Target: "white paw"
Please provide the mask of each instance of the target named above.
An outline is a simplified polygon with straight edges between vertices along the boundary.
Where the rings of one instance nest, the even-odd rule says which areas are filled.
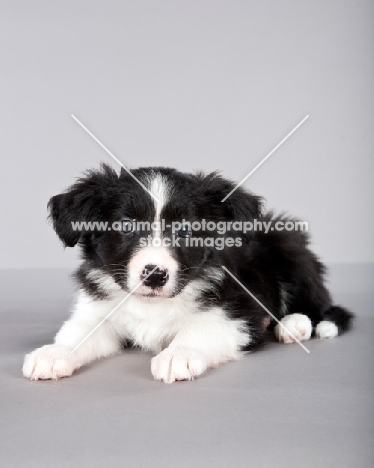
[[[283,327],[281,325],[277,324],[274,330],[276,338],[279,342],[290,343],[295,342],[295,338],[300,341],[305,341],[310,339],[312,331],[312,324],[310,320],[307,316],[302,314],[295,313],[290,315],[287,315],[281,319],[281,323]]]
[[[338,334],[338,327],[332,322],[325,320],[319,323],[316,327],[315,334],[316,332],[316,337],[322,339],[329,339],[337,336]]]
[[[41,380],[52,379],[56,380],[65,377],[71,376],[77,366],[75,361],[70,353],[70,349],[61,346],[53,345],[46,345],[26,355],[25,358],[23,368],[23,375],[33,380]]]
[[[207,368],[207,362],[204,356],[199,352],[192,349],[180,347],[173,348],[167,348],[152,359],[151,366],[151,371],[154,379],[163,381],[167,383],[171,383],[175,381],[186,380],[192,380],[199,375],[201,375]]]

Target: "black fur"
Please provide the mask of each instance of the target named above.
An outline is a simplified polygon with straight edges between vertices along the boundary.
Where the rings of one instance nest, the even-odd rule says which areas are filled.
[[[268,314],[227,274],[220,280],[209,276],[211,271],[225,265],[277,318],[281,319],[282,303],[281,291],[287,291],[287,314],[298,312],[308,315],[315,326],[322,320],[330,320],[336,324],[340,334],[348,329],[353,315],[344,308],[333,305],[330,295],[324,284],[325,267],[308,248],[309,240],[305,232],[269,231],[269,233],[257,232],[241,235],[243,242],[240,247],[226,248],[220,251],[210,247],[186,247],[181,241],[181,247],[173,249],[173,254],[180,267],[177,285],[173,294],[178,295],[190,281],[200,278],[210,285],[201,291],[198,301],[201,310],[216,305],[222,307],[230,317],[245,319],[251,332],[252,340],[247,349],[258,347],[267,339],[267,328],[264,324]],[[65,246],[72,247],[78,243],[82,246],[83,264],[76,274],[80,286],[96,299],[103,299],[109,294],[100,288],[90,277],[92,269],[99,269],[112,276],[117,284],[126,289],[127,276],[126,267],[132,254],[139,248],[139,233],[105,232],[78,232],[71,229],[71,221],[117,221],[125,217],[152,221],[155,214],[153,199],[123,170],[120,175],[104,164],[100,171],[90,171],[66,192],[51,198],[49,204],[50,216],[55,230]],[[132,171],[144,184],[152,173],[162,173],[170,185],[170,199],[163,209],[162,216],[168,222],[185,219],[191,221],[205,219],[216,221],[248,221],[256,218],[265,221],[281,219],[285,221],[285,217],[276,217],[271,213],[263,214],[261,199],[240,187],[224,203],[220,202],[234,187],[233,183],[215,174],[185,174],[169,168],[143,168]],[[200,232],[199,236],[219,236],[215,233]],[[174,236],[169,229],[163,235]]]

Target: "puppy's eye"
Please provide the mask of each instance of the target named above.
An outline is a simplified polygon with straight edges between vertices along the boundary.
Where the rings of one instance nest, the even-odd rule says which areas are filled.
[[[128,234],[134,232],[134,228],[135,228],[133,220],[132,220],[128,218],[123,218],[121,221],[121,230],[124,234]]]
[[[192,233],[191,232],[188,225],[183,225],[176,233],[177,236],[182,238],[186,238],[190,237]]]

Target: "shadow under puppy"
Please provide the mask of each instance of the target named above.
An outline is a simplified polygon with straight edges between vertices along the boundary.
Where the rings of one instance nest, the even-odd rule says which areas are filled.
[[[324,266],[308,248],[308,238],[305,232],[278,230],[240,232],[219,234],[217,230],[193,229],[203,221],[214,223],[267,222],[288,221],[284,218],[261,213],[261,199],[240,187],[223,203],[223,198],[231,192],[235,185],[216,174],[186,174],[170,168],[140,168],[133,171],[134,178],[123,170],[119,175],[106,164],[99,171],[90,171],[65,192],[51,198],[49,208],[54,229],[65,246],[72,247],[79,243],[83,261],[75,275],[79,288],[71,318],[63,324],[53,343],[35,350],[25,357],[23,374],[30,379],[57,379],[69,376],[77,369],[93,360],[121,352],[124,345],[137,346],[156,354],[150,365],[153,378],[169,383],[178,380],[189,380],[220,364],[240,357],[242,351],[255,349],[265,343],[269,328],[279,340],[285,343],[308,340],[314,333],[317,338],[332,338],[348,329],[353,315],[342,307],[334,306],[324,284]],[[282,324],[276,323],[235,279],[236,277]],[[122,229],[113,229],[117,222]]]

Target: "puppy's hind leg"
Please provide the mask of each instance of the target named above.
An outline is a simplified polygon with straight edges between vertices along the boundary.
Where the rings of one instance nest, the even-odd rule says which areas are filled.
[[[322,339],[329,339],[339,335],[348,330],[351,324],[354,315],[346,309],[342,307],[338,306],[330,306],[323,314],[322,319],[317,325],[315,331],[316,337]]]
[[[324,284],[324,266],[313,257],[306,269],[307,273],[301,274],[296,290],[289,305],[286,316],[281,320],[284,325],[290,327],[290,330],[293,334],[292,327],[297,333],[298,329],[302,331],[302,336],[294,335],[301,341],[310,338],[313,329],[317,338],[324,339],[332,338],[339,335],[349,329],[351,323],[354,315],[345,308],[338,306],[333,306],[330,295]],[[275,333],[279,341],[292,342],[285,335],[278,325],[275,329]]]
[[[312,323],[308,316],[303,314],[297,313],[287,315],[280,320],[280,323],[275,326],[274,331],[276,337],[279,342],[290,343],[298,341],[305,341],[310,339],[313,330]]]

